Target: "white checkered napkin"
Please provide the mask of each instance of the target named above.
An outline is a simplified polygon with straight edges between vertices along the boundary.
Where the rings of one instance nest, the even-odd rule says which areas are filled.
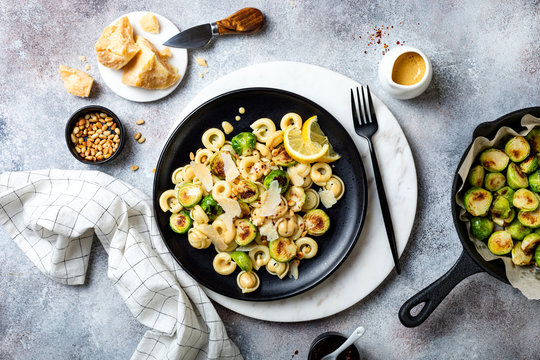
[[[0,222],[16,243],[39,269],[54,280],[70,285],[84,284],[93,235],[97,236],[108,253],[108,277],[113,280],[120,294],[137,320],[150,328],[140,342],[132,359],[242,359],[238,349],[228,337],[223,324],[210,301],[195,281],[183,271],[170,254],[159,234],[150,202],[144,194],[126,183],[97,171],[44,170],[40,171],[5,173],[0,175]]]

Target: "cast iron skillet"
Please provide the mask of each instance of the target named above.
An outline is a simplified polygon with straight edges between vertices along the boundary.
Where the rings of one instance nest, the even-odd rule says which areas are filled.
[[[473,242],[469,240],[468,232],[464,222],[459,219],[460,208],[455,201],[457,191],[462,185],[461,177],[457,173],[463,162],[472,144],[472,140],[458,165],[454,178],[451,196],[452,211],[454,223],[463,246],[463,250],[455,265],[443,276],[405,302],[399,311],[399,318],[403,325],[410,327],[416,327],[424,322],[440,303],[457,284],[470,275],[480,272],[486,272],[503,282],[508,283],[505,271],[504,262],[499,259],[492,261],[485,261],[477,251]],[[507,114],[494,121],[480,124],[473,133],[473,140],[480,136],[490,139],[494,137],[497,131],[504,126],[512,128],[518,132],[526,129],[521,124],[521,119],[525,114],[530,114],[536,117],[540,117],[540,107],[530,107]],[[411,315],[411,310],[418,305],[423,303],[424,305],[417,315]]]
[[[153,195],[154,199],[154,210],[160,232],[170,251],[179,263],[193,278],[206,287],[222,295],[242,300],[263,301],[281,299],[301,293],[315,286],[335,271],[348,255],[354,246],[360,234],[365,216],[367,204],[367,192],[366,179],[361,158],[353,141],[338,120],[320,106],[309,100],[293,93],[275,89],[263,88],[250,88],[229,92],[210,100],[195,110],[176,128],[163,149],[155,174]],[[174,233],[169,226],[169,214],[163,213],[159,207],[159,197],[163,191],[174,187],[171,181],[172,172],[177,168],[190,163],[189,154],[202,147],[201,136],[208,129],[213,127],[220,128],[223,121],[229,121],[234,127],[234,131],[225,137],[229,140],[235,135],[243,131],[251,131],[249,125],[258,118],[270,117],[278,126],[282,116],[289,112],[296,112],[304,119],[316,114],[323,130],[328,136],[336,151],[343,157],[332,164],[334,173],[341,177],[346,185],[346,193],[339,203],[326,211],[331,219],[331,229],[323,236],[317,239],[319,251],[315,258],[300,262],[298,279],[280,279],[267,273],[266,269],[261,269],[256,273],[260,276],[261,286],[253,293],[243,294],[236,284],[236,276],[240,270],[238,268],[233,274],[226,276],[219,275],[213,270],[212,261],[216,253],[213,246],[204,250],[193,249],[188,243],[187,236]],[[240,107],[244,107],[246,111],[240,122],[234,121]]]

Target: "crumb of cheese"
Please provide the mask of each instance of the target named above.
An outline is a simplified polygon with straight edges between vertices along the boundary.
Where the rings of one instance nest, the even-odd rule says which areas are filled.
[[[128,18],[124,16],[114,24],[106,27],[95,45],[98,61],[103,65],[114,70],[119,70],[127,64],[138,54],[140,50],[139,46],[135,43],[132,26],[129,22]]]
[[[149,12],[147,12],[144,16],[143,15],[139,21],[139,23],[144,31],[155,34],[159,34],[160,30],[160,25],[157,19],[153,13]]]
[[[86,57],[81,55],[81,56],[78,57],[80,61],[85,62],[86,62]]]
[[[85,70],[88,70],[86,71],[90,70],[91,66],[88,64],[85,65]]]
[[[159,51],[159,52],[161,56],[166,57],[172,57],[172,53],[170,49],[167,47],[163,47],[165,48]]]
[[[197,57],[195,60],[198,65],[206,68],[207,67],[208,67],[207,63],[205,59],[201,57]]]
[[[94,79],[89,75],[82,71],[75,69],[63,65],[59,67],[60,74],[65,87],[68,92],[74,95],[81,97],[88,97],[90,93],[93,83]]]

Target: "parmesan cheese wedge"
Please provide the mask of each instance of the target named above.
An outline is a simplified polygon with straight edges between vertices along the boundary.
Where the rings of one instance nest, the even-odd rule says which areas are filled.
[[[277,207],[281,201],[281,197],[279,183],[275,180],[271,182],[271,183],[268,189],[265,193],[265,198],[260,209],[262,216],[274,216],[277,212]]]
[[[83,97],[88,97],[90,93],[93,83],[94,79],[89,75],[82,71],[75,69],[63,65],[59,67],[60,75],[65,87],[68,92],[76,96]]]
[[[224,210],[224,214],[220,215],[229,230],[233,228],[233,218],[241,216],[241,210],[240,206],[236,200],[228,198],[218,198],[215,199],[218,203]]]
[[[232,181],[237,178],[240,174],[231,156],[228,152],[223,152],[222,154],[222,158],[226,180],[228,182]]]
[[[226,251],[229,245],[224,242],[215,228],[211,225],[206,225],[200,226],[199,229],[209,238],[216,248],[220,251]]]
[[[322,203],[326,208],[330,208],[335,204],[337,203],[337,200],[331,191],[327,190],[319,190],[319,196]]]
[[[212,190],[213,184],[213,180],[212,175],[210,171],[205,165],[191,161],[190,165],[196,177],[201,180],[201,182],[204,188],[207,192],[211,192]]]

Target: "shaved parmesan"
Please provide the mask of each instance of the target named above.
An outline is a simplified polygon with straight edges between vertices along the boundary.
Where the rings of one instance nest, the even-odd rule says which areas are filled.
[[[210,171],[205,165],[198,163],[192,161],[190,164],[196,177],[200,180],[201,180],[202,185],[207,192],[211,192],[213,185],[213,179]]]
[[[270,221],[269,221],[259,228],[259,229],[261,236],[265,236],[267,241],[271,241],[275,240],[279,238],[275,225]]]
[[[227,182],[232,181],[237,178],[240,174],[231,156],[228,152],[223,152],[222,157],[224,167],[224,171],[226,179]]]
[[[298,170],[293,167],[289,167],[287,170],[287,174],[288,174],[290,179],[294,186],[302,186],[304,183],[304,178],[302,177],[298,174]]]
[[[224,214],[220,215],[220,218],[222,218],[226,225],[228,230],[231,230],[233,227],[233,218],[241,216],[241,210],[240,206],[236,200],[228,198],[217,198],[216,200],[218,203],[224,210]]]
[[[290,267],[289,265],[289,270],[288,274],[290,278],[295,278],[293,279],[297,280],[299,275],[298,270],[298,266],[300,261],[297,259],[290,262],[289,261]]]
[[[336,205],[337,201],[335,197],[331,191],[327,190],[320,190],[319,192],[319,196],[322,203],[326,208],[331,208],[335,203]]]
[[[205,225],[198,228],[209,238],[216,248],[220,251],[225,251],[228,249],[229,245],[225,243],[215,228],[211,225]]]
[[[262,216],[274,216],[277,212],[277,208],[281,201],[281,196],[279,184],[275,179],[271,183],[268,189],[265,193],[265,198],[260,209]]]

